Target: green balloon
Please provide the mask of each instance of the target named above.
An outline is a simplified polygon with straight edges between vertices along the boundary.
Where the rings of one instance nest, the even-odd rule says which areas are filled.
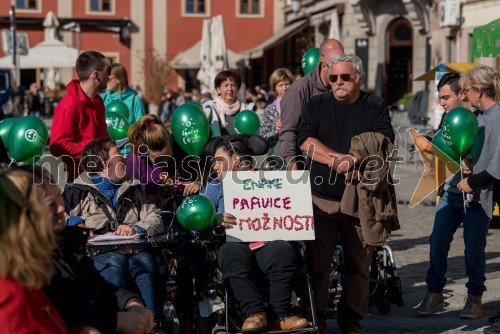
[[[6,148],[9,149],[9,139],[8,141],[9,133],[11,127],[17,120],[17,118],[8,118],[1,121],[0,122],[0,136]]]
[[[191,103],[187,103],[178,107],[173,113],[171,122],[172,126],[172,133],[175,140],[182,149],[189,155],[200,155],[203,151],[208,141],[210,129],[208,119],[202,109],[196,105]]]
[[[302,67],[302,68],[305,74],[309,73],[315,66],[319,64],[319,48],[312,48],[308,50],[304,53],[301,63]]]
[[[130,117],[130,111],[127,105],[124,103],[120,101],[111,101],[111,102],[107,104],[105,109],[106,113],[109,112],[115,112],[121,114],[128,121]]]
[[[463,156],[472,145],[478,132],[478,123],[474,114],[468,109],[460,107],[451,110],[445,117],[443,121],[443,136],[447,144],[452,148],[454,152],[460,156]]]
[[[33,116],[24,116],[24,117],[17,119],[10,129],[8,138],[9,146],[9,153],[10,157],[19,162],[27,161],[31,159],[42,151],[43,151],[48,139],[48,133],[46,125],[40,118]]]
[[[202,109],[202,106],[199,102],[195,101],[190,101],[185,104],[188,104],[194,105],[196,106],[201,109]]]
[[[190,230],[194,230],[201,231],[213,225],[215,218],[215,208],[213,203],[205,197],[201,195],[192,195],[183,200],[176,212],[177,219],[182,226]]]
[[[258,116],[254,111],[250,110],[243,110],[238,113],[235,119],[235,127],[238,132],[242,134],[250,135],[258,133],[260,128],[260,120]]]
[[[460,158],[446,142],[443,136],[442,130],[439,130],[435,135],[432,140],[432,149],[435,156],[446,163],[451,171],[455,173],[460,170]]]
[[[42,148],[39,152],[32,157],[20,162],[27,164],[34,164],[39,160],[40,160],[44,153],[44,148]]]
[[[123,139],[127,137],[127,132],[129,128],[130,124],[125,116],[119,113],[110,111],[105,113],[105,117],[106,121],[108,134],[110,138],[117,140]]]

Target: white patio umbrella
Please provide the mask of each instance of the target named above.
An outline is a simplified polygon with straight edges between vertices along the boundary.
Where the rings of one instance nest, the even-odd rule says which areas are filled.
[[[211,29],[211,48],[210,53],[211,57],[210,77],[212,78],[210,82],[210,91],[215,97],[216,93],[213,81],[215,77],[220,71],[228,69],[228,61],[227,52],[223,22],[221,14],[212,18]]]
[[[210,91],[210,84],[213,79],[210,75],[210,43],[211,45],[210,36],[210,19],[205,19],[203,22],[201,43],[200,50],[200,68],[196,77],[200,82],[200,92]]]
[[[331,14],[330,21],[330,28],[328,38],[331,39],[336,39],[340,41],[341,41],[340,28],[339,23],[339,19],[337,9],[333,9]]]
[[[43,23],[44,27],[45,40],[38,44],[28,50],[28,54],[20,56],[20,69],[49,68],[74,68],[78,55],[77,49],[69,47],[61,41],[57,40],[56,35],[56,31],[59,23],[55,15],[50,11],[49,11]],[[0,59],[0,67],[11,67],[12,56],[7,56]]]

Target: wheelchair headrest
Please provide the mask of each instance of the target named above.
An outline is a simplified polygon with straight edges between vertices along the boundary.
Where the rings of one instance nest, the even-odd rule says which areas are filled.
[[[211,156],[215,156],[215,149],[220,141],[225,140],[230,142],[233,141],[240,141],[244,143],[249,150],[250,155],[262,155],[267,153],[269,149],[269,146],[267,142],[262,136],[258,135],[252,135],[234,134],[232,135],[227,135],[214,138],[206,145],[205,150],[206,154]]]

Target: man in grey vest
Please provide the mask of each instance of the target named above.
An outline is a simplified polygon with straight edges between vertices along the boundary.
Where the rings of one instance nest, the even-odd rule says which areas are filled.
[[[305,104],[311,97],[325,93],[331,90],[330,83],[328,79],[330,62],[335,56],[344,53],[343,45],[337,39],[327,39],[321,43],[319,57],[320,63],[302,78],[294,82],[288,89],[281,102],[281,124],[279,140],[276,146],[276,151],[277,155],[283,158],[289,169],[298,169],[295,157],[300,154],[297,145],[297,131]]]

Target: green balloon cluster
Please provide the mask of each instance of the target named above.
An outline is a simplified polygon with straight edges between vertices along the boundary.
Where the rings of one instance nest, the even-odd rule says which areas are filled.
[[[460,158],[446,142],[443,136],[442,130],[439,130],[435,135],[432,140],[432,149],[435,156],[446,163],[452,173],[455,173],[460,170]]]
[[[309,73],[315,66],[319,64],[319,48],[311,48],[305,52],[302,58],[301,65],[303,70],[305,74]]]
[[[106,124],[107,126],[107,131],[110,138],[117,140],[123,139],[127,137],[127,133],[130,125],[127,118],[123,115],[117,112],[113,111],[109,111],[105,113]]]
[[[238,132],[242,134],[250,135],[258,133],[260,128],[260,120],[258,116],[254,111],[250,110],[241,110],[237,115],[235,119],[235,127]]]
[[[199,231],[203,230],[213,225],[216,216],[214,204],[207,198],[201,195],[193,195],[186,198],[177,209],[176,214],[177,219],[180,224],[187,229]]]
[[[10,157],[18,162],[30,163],[34,163],[43,155],[44,149],[48,139],[48,133],[46,125],[40,118],[33,116],[26,116],[21,118],[12,120],[7,122],[3,121],[0,124],[0,134],[9,152]]]
[[[106,113],[111,112],[115,112],[122,115],[126,120],[129,120],[130,116],[130,111],[127,105],[124,103],[120,101],[111,101],[111,102],[107,104],[105,109]]]
[[[194,103],[187,103],[178,107],[174,112],[172,116],[172,133],[175,140],[182,149],[188,154],[197,156],[202,153],[208,141],[210,131],[208,119],[201,107]]]
[[[468,109],[460,107],[451,110],[445,117],[443,121],[443,137],[446,142],[458,156],[462,157],[472,145],[478,133],[478,123],[474,114]]]

